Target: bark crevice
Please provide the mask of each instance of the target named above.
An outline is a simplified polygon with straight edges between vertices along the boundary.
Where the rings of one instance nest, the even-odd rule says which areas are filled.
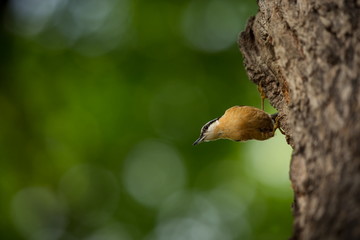
[[[324,2],[310,1],[284,1],[258,0],[259,10],[256,16],[249,19],[246,29],[239,36],[239,46],[244,58],[245,68],[250,79],[262,88],[270,102],[278,111],[282,117],[280,123],[288,142],[294,148],[290,169],[290,178],[294,192],[294,228],[293,239],[360,239],[360,70],[360,1],[328,0]]]

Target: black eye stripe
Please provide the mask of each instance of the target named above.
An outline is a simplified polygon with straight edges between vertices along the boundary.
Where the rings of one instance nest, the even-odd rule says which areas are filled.
[[[207,130],[211,124],[219,119],[219,117],[217,118],[212,120],[205,124],[201,130],[203,132]]]

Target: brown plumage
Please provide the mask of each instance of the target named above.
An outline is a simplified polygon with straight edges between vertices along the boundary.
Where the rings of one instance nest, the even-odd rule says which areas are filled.
[[[204,141],[211,141],[219,139],[228,139],[236,141],[244,141],[252,139],[261,140],[265,140],[274,136],[274,133],[277,128],[277,123],[273,120],[271,115],[258,108],[247,106],[235,106],[230,108],[226,111],[222,117],[213,120],[204,125],[201,131],[200,137],[195,141],[194,145],[195,145]]]

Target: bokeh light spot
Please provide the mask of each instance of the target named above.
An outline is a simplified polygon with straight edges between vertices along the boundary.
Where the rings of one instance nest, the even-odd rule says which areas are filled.
[[[88,165],[84,164],[85,165],[77,165],[64,174],[60,181],[59,188],[60,195],[63,197],[69,208],[72,217],[79,220],[83,225],[98,225],[109,219],[117,207],[119,195],[118,183],[114,175],[109,171],[97,166]]]
[[[10,3],[10,10],[13,17],[11,24],[14,31],[20,34],[25,35],[31,36],[40,33],[46,25],[54,13],[61,2],[64,2],[64,0],[11,0]]]
[[[230,239],[224,234],[219,232],[219,230],[212,225],[210,225],[196,219],[188,218],[182,218],[178,219],[174,219],[170,221],[165,222],[157,227],[157,240],[167,240],[169,239],[174,240],[214,240],[221,239],[225,240]]]
[[[125,186],[129,193],[139,202],[148,206],[157,206],[167,196],[183,187],[186,181],[186,172],[182,162],[182,160],[177,151],[169,145],[161,142],[148,140],[140,143],[133,149],[126,159],[123,173]]]
[[[129,28],[130,20],[130,8],[128,0],[78,0],[74,1],[62,0],[12,0],[10,3],[10,16],[7,20],[7,24],[10,30],[20,35],[26,36],[37,40],[47,47],[58,48],[70,47],[87,56],[96,56],[104,54],[114,49],[128,37],[126,33]]]
[[[238,32],[240,31],[239,22],[241,22],[241,18],[239,13],[236,9],[236,2],[227,0],[213,0],[209,1],[192,1],[186,9],[183,15],[182,29],[186,40],[194,47],[200,50],[205,51],[214,52],[223,50],[229,47],[236,42]]]
[[[245,163],[248,169],[255,177],[259,181],[264,184],[279,190],[284,190],[288,189],[290,185],[289,174],[289,163],[291,156],[292,149],[286,142],[283,135],[277,133],[275,137],[272,138],[265,141],[253,141],[249,142],[244,154],[246,161]]]
[[[218,192],[207,193],[185,192],[177,192],[166,199],[161,206],[159,213],[158,224],[156,229],[149,237],[149,239],[158,239],[162,240],[169,239],[173,240],[182,239],[202,239],[206,240],[210,239],[234,239],[241,236],[244,237],[249,237],[249,228],[243,214],[244,211],[234,208],[235,213],[230,213],[237,216],[229,218],[228,213],[224,212],[224,206],[220,206],[225,202],[218,201],[221,196],[216,196]],[[240,200],[238,206],[243,207]]]
[[[70,25],[65,22],[61,28],[65,34],[70,39],[77,39],[74,42],[74,48],[82,54],[89,56],[95,56],[103,54],[117,47],[121,43],[123,42],[130,23],[130,12],[128,0],[80,0],[76,1],[72,1],[68,8],[75,23]]]
[[[18,192],[13,199],[12,204],[12,215],[15,225],[26,239],[35,240],[50,240],[57,239],[61,236],[65,229],[66,221],[66,209],[63,203],[57,199],[57,197],[49,190],[45,188],[35,187],[26,188]]]
[[[84,239],[87,240],[131,240],[132,238],[122,225],[121,223],[115,222],[116,223],[111,223],[104,226],[98,229],[93,233],[89,236]]]

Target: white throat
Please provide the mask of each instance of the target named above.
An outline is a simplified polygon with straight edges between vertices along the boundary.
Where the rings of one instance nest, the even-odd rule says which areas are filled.
[[[214,132],[214,131],[217,127],[219,124],[219,120],[217,120],[211,124],[208,129],[207,132],[211,133]]]

